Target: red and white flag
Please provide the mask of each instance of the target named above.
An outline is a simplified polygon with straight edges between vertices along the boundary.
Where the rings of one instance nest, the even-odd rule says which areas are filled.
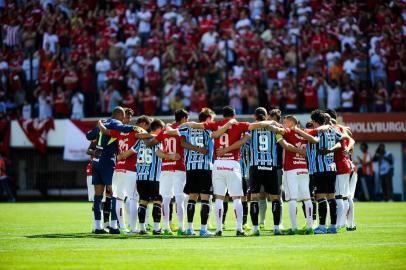
[[[64,149],[64,160],[73,161],[85,161],[89,160],[89,155],[86,154],[88,147],[90,143],[86,138],[86,132],[92,129],[97,125],[97,121],[89,121],[71,120],[67,120],[66,123],[66,129]]]
[[[34,146],[34,147],[40,151],[40,153],[45,154],[47,149],[47,135],[50,129],[54,129],[54,121],[50,118],[42,120],[37,119],[31,119],[27,120],[20,118],[18,122],[21,128],[29,140]]]

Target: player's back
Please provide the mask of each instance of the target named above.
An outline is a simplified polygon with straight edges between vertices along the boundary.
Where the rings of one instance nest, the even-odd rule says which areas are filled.
[[[181,126],[179,129],[179,134],[185,138],[187,142],[197,147],[203,147],[208,149],[208,153],[204,154],[191,150],[185,149],[184,152],[185,165],[187,170],[212,170],[213,154],[214,142],[211,136],[211,131],[203,129],[194,129],[187,126]]]
[[[180,136],[173,136],[166,134],[165,129],[164,129],[157,135],[156,140],[162,143],[162,150],[167,153],[172,154],[176,153],[180,155],[180,159],[175,161],[166,159],[162,159],[162,170],[167,170],[172,171],[176,170],[185,171],[184,158],[184,151],[180,141],[184,139]],[[181,126],[177,123],[175,123],[169,126],[174,129],[176,129]]]
[[[136,154],[137,159],[136,166],[137,176],[137,180],[142,180],[159,181],[159,177],[161,169],[161,164],[162,160],[156,155],[156,151],[161,148],[161,143],[157,144],[150,147],[147,146],[143,140],[138,140],[134,145],[132,149]]]
[[[276,167],[278,158],[277,147],[277,141],[275,133],[270,131],[266,129],[260,128],[262,129],[255,129],[250,132],[250,138],[249,142],[250,150],[250,166],[269,166]]]

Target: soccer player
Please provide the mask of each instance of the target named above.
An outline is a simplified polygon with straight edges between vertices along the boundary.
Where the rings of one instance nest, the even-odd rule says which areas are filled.
[[[162,197],[163,203],[164,226],[165,225],[164,235],[174,235],[170,228],[169,217],[169,207],[172,197],[175,196],[178,220],[178,235],[185,235],[184,226],[184,202],[185,196],[183,192],[186,181],[186,177],[184,159],[184,147],[182,147],[181,142],[185,138],[175,135],[168,135],[165,128],[150,142],[146,145],[154,145],[162,141],[163,151],[169,154],[179,154],[181,158],[175,161],[165,158],[162,160],[159,192]],[[169,124],[170,129],[176,129],[188,121],[188,112],[183,109],[180,109],[175,112],[175,123],[170,125]],[[207,150],[206,148],[194,147],[187,143],[184,143],[185,146],[190,147],[189,149],[206,154]]]
[[[153,201],[153,207],[152,214],[154,223],[153,230],[153,235],[161,235],[162,231],[160,227],[161,215],[161,206],[162,198],[159,192],[159,184],[162,158],[175,161],[181,158],[178,154],[170,154],[164,153],[161,149],[161,144],[156,144],[150,147],[147,146],[143,140],[138,140],[132,148],[122,153],[117,157],[120,159],[124,159],[135,155],[137,161],[136,165],[137,177],[137,189],[139,194],[140,202],[139,201],[138,215],[140,226],[139,235],[147,234],[147,229],[145,224],[147,212],[147,206],[149,202]],[[156,119],[151,122],[150,128],[152,135],[158,135],[165,126],[161,120]]]
[[[250,213],[253,226],[253,235],[259,235],[258,219],[259,213],[259,206],[258,201],[262,185],[266,193],[270,195],[272,203],[272,208],[274,224],[274,234],[278,235],[282,234],[279,228],[281,214],[280,191],[280,186],[277,173],[277,157],[277,141],[275,133],[270,131],[265,128],[255,129],[250,131],[250,138],[249,142],[250,150],[250,177],[249,181],[251,194]],[[257,122],[266,120],[268,116],[266,109],[262,107],[260,107],[255,110],[255,121]]]
[[[298,125],[298,120],[292,115],[286,115],[283,121],[284,128],[272,125],[268,127],[268,129],[282,135],[284,139],[277,142],[285,149],[284,158],[284,165],[283,184],[286,199],[289,203],[289,214],[291,221],[291,228],[288,232],[289,235],[299,234],[297,227],[297,201],[303,201],[305,207],[306,229],[305,234],[314,234],[312,227],[312,215],[313,209],[309,189],[309,177],[306,159],[305,156],[307,140],[295,133],[294,128]],[[295,146],[292,150],[288,144]]]
[[[138,205],[138,197],[136,185],[136,156],[131,156],[127,159],[119,160],[116,161],[116,167],[113,174],[112,183],[113,194],[112,203],[112,211],[113,211],[111,224],[112,230],[118,230],[117,221],[116,216],[123,232],[128,233],[124,219],[124,201],[127,197],[129,201],[129,223],[132,233],[135,230]],[[118,140],[118,144],[117,153],[118,155],[128,150],[136,143],[139,138],[147,138],[151,136],[145,133],[151,122],[150,118],[146,116],[140,116],[136,121],[136,130],[128,133],[124,133],[116,130],[109,130],[100,122],[99,127],[102,133]],[[129,124],[134,113],[132,109],[128,108],[125,108],[125,116],[123,120],[123,124]]]
[[[186,150],[185,153],[186,175],[186,183],[184,189],[184,193],[188,195],[187,211],[188,227],[185,235],[195,235],[193,223],[196,202],[200,194],[201,206],[200,215],[201,219],[200,236],[209,237],[215,235],[207,230],[207,223],[210,211],[210,204],[209,199],[212,192],[212,177],[213,155],[213,140],[211,137],[211,130],[193,129],[186,125],[184,125],[178,129],[180,136],[182,136],[186,139],[180,143],[182,144],[186,141],[194,146],[204,148],[205,146],[208,150],[207,154],[203,154],[192,150]],[[201,123],[214,120],[215,114],[210,108],[203,108],[198,117]]]
[[[356,227],[354,219],[354,201],[353,201],[358,178],[357,171],[357,169],[352,159],[350,157],[351,166],[352,170],[350,176],[350,180],[349,187],[350,191],[347,197],[348,197],[348,212],[346,216],[347,216],[347,231],[355,231]],[[352,148],[351,153],[353,153],[353,149]]]
[[[244,236],[248,235],[243,230],[242,226],[243,212],[241,197],[243,196],[241,171],[240,164],[240,148],[234,149],[226,153],[221,153],[223,148],[225,148],[240,140],[242,135],[249,130],[265,127],[273,122],[254,123],[240,122],[235,122],[235,112],[232,107],[227,106],[223,108],[223,120],[200,123],[188,123],[192,128],[203,129],[209,129],[216,132],[220,127],[225,131],[213,135],[215,143],[215,150],[213,170],[213,192],[216,197],[215,207],[217,228],[216,236],[222,236],[222,230],[223,202],[227,190],[232,198],[234,206],[237,221],[236,226],[236,236]]]
[[[314,175],[316,190],[316,198],[318,202],[319,214],[319,227],[315,229],[314,234],[336,233],[337,209],[335,198],[336,165],[334,161],[334,152],[340,149],[341,145],[340,141],[344,138],[342,134],[332,127],[328,125],[325,129],[317,129],[326,123],[326,116],[324,112],[320,110],[314,110],[311,114],[311,118],[314,128],[310,130],[302,130],[297,127],[294,128],[295,132],[304,138],[308,140],[307,151],[308,160],[310,169]],[[329,204],[331,222],[328,231],[326,228],[327,208]]]
[[[87,140],[96,140],[96,148],[94,152],[94,156],[92,162],[92,182],[95,186],[94,207],[93,205],[94,213],[94,234],[104,234],[108,232],[103,229],[101,222],[101,211],[103,195],[105,188],[107,189],[107,194],[112,195],[112,177],[114,172],[117,144],[117,140],[109,136],[105,135],[100,131],[98,126],[97,126],[86,134]],[[127,133],[137,129],[134,126],[122,124],[125,114],[123,107],[117,107],[113,109],[112,116],[104,122],[104,126],[109,129],[112,129]],[[117,233],[117,230],[110,230],[111,233]]]
[[[336,181],[335,186],[335,197],[337,205],[337,230],[345,229],[346,215],[348,211],[348,199],[347,197],[350,192],[349,186],[351,171],[351,163],[349,157],[349,152],[354,147],[355,141],[349,136],[348,136],[342,140],[341,147],[339,150],[334,153],[334,161],[336,165],[337,169]],[[342,126],[337,124],[336,121],[337,115],[335,111],[330,109],[328,109],[324,112],[328,115],[327,118],[331,119],[331,125],[340,133],[348,135],[346,128]]]

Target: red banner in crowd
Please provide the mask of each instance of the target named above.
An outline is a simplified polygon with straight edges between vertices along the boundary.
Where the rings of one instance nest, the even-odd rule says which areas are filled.
[[[47,134],[50,129],[54,129],[54,123],[53,119],[47,119],[43,120],[35,119],[31,119],[27,120],[20,118],[18,122],[21,128],[29,140],[34,146],[37,149],[43,154],[45,154],[47,149]]]
[[[351,128],[355,139],[361,141],[406,141],[406,113],[360,113],[354,114],[348,113],[344,113],[340,122]]]

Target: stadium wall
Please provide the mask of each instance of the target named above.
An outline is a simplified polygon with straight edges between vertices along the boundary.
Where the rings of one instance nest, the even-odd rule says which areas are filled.
[[[72,136],[72,121],[68,119],[54,121],[55,129],[49,131],[47,138],[47,155],[42,155],[36,151],[16,120],[11,123],[11,156],[13,167],[12,175],[14,188],[20,198],[29,197],[35,197],[39,198],[50,197],[54,198],[81,197],[86,196],[86,173],[87,157],[84,153],[88,144],[82,131],[77,131]],[[406,114],[394,116],[386,114],[385,118],[380,118],[373,115],[368,116],[364,113],[360,119],[356,114],[344,115],[341,121],[356,129],[354,136],[358,138],[354,156],[358,156],[360,152],[359,147],[360,143],[364,141],[369,144],[369,149],[372,155],[380,143],[384,142],[387,150],[392,153],[395,161],[394,170],[393,185],[395,196],[398,200],[404,200],[406,175],[405,173],[406,135]],[[67,158],[64,149],[68,142],[72,145],[80,147],[73,152],[78,155],[73,158]],[[298,116],[300,122],[305,123],[309,118],[309,114],[303,114]],[[375,185],[377,193],[381,193],[378,175],[376,173]],[[240,121],[249,121],[253,118],[248,115],[239,116]],[[166,122],[173,121],[173,117],[159,117]],[[83,119],[88,124],[95,123],[97,119]],[[385,119],[392,122],[389,126],[394,128],[385,128]],[[374,162],[374,168],[377,173],[377,164]]]

